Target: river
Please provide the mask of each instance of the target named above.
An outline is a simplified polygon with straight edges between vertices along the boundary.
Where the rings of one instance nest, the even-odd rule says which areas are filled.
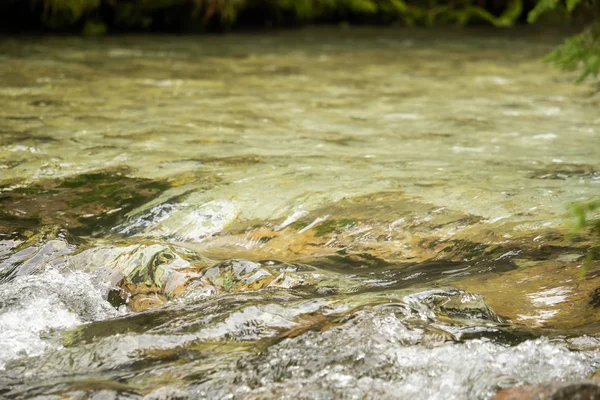
[[[540,61],[559,42],[561,37],[525,31],[428,31],[360,28],[348,29],[314,28],[302,30],[215,36],[4,37],[0,44],[0,397],[22,399],[340,398],[488,399],[500,388],[529,383],[584,379],[600,365],[600,275],[582,270],[591,238],[570,236],[567,204],[598,197],[600,185],[600,95],[591,84],[574,85],[574,77]]]

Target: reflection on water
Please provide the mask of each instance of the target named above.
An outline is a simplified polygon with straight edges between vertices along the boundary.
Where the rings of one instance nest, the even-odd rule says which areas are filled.
[[[209,37],[5,38],[0,44],[0,269],[0,395],[15,398],[106,395],[158,399],[182,397],[290,398],[302,393],[311,398],[430,398],[440,391],[455,399],[491,397],[498,388],[546,380],[583,378],[598,366],[598,283],[593,270],[585,280],[578,277],[590,241],[572,241],[565,235],[564,214],[566,203],[596,197],[600,182],[598,93],[539,62],[557,40],[523,35],[518,38],[460,33],[362,29],[345,31],[310,30],[266,35]]]

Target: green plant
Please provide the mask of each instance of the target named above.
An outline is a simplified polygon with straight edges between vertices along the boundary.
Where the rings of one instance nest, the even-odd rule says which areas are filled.
[[[570,213],[574,217],[575,223],[573,228],[575,232],[580,232],[589,229],[593,235],[594,234],[600,237],[600,216],[596,215],[596,211],[600,210],[600,199],[592,200],[593,201],[574,203],[569,206]]]
[[[471,22],[482,21],[497,26],[510,26],[519,18],[523,9],[523,0],[509,0],[498,16],[488,9],[497,2],[476,0],[458,0],[451,2],[412,0],[146,0],[142,1],[126,0],[110,0],[105,2],[98,0],[30,0],[43,3],[42,22],[51,29],[66,29],[76,26],[85,26],[86,20],[98,18],[99,9],[109,10],[114,17],[114,24],[123,27],[149,28],[159,21],[164,22],[165,18],[175,24],[185,20],[205,26],[211,22],[221,26],[232,26],[244,11],[260,10],[263,17],[275,16],[278,21],[311,22],[322,20],[343,20],[354,17],[371,22],[388,22],[400,21],[407,25],[431,26],[437,23],[453,23],[464,25]]]
[[[545,60],[554,64],[563,70],[568,71],[573,71],[579,69],[582,71],[578,79],[579,83],[589,77],[597,77],[600,73],[600,23],[594,27],[590,27],[583,32],[567,39],[562,45],[547,56]]]
[[[564,3],[559,0],[538,0],[535,7],[528,13],[528,23],[536,23],[544,13],[555,10],[562,7],[568,15],[571,15],[579,9],[592,14],[594,16],[592,24],[581,33],[566,39],[563,44],[545,58],[546,61],[555,64],[564,71],[582,70],[577,82],[581,82],[589,77],[597,77],[600,73],[600,3],[596,0],[582,1],[584,0],[565,0]]]
[[[44,24],[51,28],[56,29],[75,24],[83,18],[86,13],[99,8],[100,4],[100,0],[43,0],[43,9],[42,20]]]
[[[576,235],[585,232],[591,234],[595,239],[596,243],[600,242],[600,215],[598,215],[598,211],[600,211],[600,199],[590,201],[570,204],[569,209],[574,220],[573,231]],[[592,267],[592,263],[600,257],[600,245],[592,245],[587,252],[585,260],[579,274],[580,278],[584,278],[591,268]]]

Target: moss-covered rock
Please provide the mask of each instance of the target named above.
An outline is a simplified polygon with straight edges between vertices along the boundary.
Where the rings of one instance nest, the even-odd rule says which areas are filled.
[[[167,181],[155,181],[127,176],[126,171],[113,170],[81,174],[61,179],[49,179],[30,184],[5,184],[0,187],[0,233],[10,233],[17,231],[30,230],[49,225],[59,225],[78,235],[98,235],[105,233],[119,222],[129,211],[154,198],[171,186]]]

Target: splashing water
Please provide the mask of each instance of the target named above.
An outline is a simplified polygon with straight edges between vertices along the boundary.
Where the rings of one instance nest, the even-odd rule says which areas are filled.
[[[0,368],[4,368],[5,362],[18,357],[41,355],[45,350],[61,348],[60,341],[53,332],[74,327],[88,321],[96,321],[120,315],[102,296],[102,292],[87,273],[75,272],[64,275],[50,267],[40,274],[19,277],[12,281],[0,284],[0,332],[0,346],[3,350],[0,356]]]

